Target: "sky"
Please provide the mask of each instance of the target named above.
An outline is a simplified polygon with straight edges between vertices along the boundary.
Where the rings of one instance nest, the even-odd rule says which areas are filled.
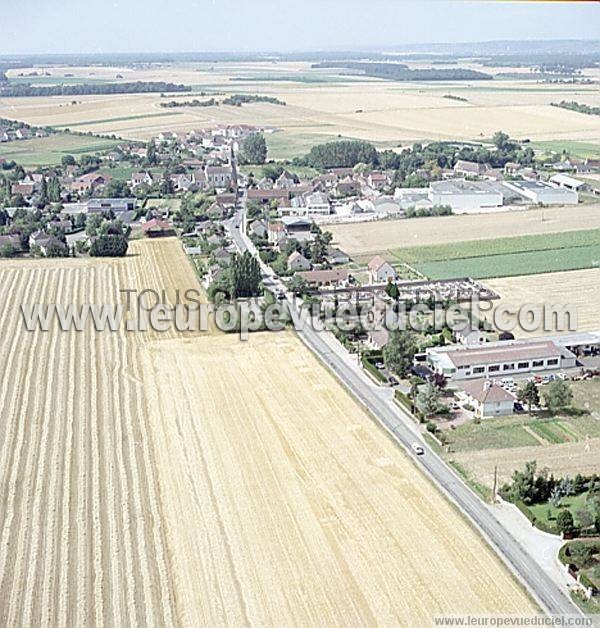
[[[352,50],[381,49],[398,44],[467,42],[512,39],[598,39],[600,31],[600,2],[515,2],[423,0],[419,1],[389,0],[23,0],[0,0],[0,54],[104,52],[202,52],[305,51],[339,49]]]

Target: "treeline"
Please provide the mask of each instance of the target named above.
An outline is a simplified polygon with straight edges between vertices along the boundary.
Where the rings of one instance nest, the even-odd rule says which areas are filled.
[[[570,110],[589,115],[600,115],[600,107],[594,107],[581,103],[574,101],[566,101],[564,100],[558,103],[551,103],[552,106]]]
[[[240,106],[251,103],[262,102],[285,106],[285,102],[274,97],[258,95],[240,94],[235,94],[226,98],[222,102],[222,104],[236,106]]]
[[[136,82],[87,84],[73,85],[45,85],[35,86],[28,84],[20,84],[0,86],[0,97],[41,97],[66,95],[66,96],[89,95],[120,94],[162,92],[189,92],[193,88],[189,86],[159,81],[151,82]]]
[[[452,168],[457,160],[462,160],[489,164],[493,167],[500,168],[510,161],[530,166],[534,160],[534,151],[530,147],[524,148],[510,139],[508,135],[502,132],[497,132],[492,139],[495,149],[488,149],[480,145],[464,145],[448,142],[433,142],[426,145],[415,143],[411,148],[407,148],[398,153],[391,150],[377,151],[373,145],[363,140],[341,140],[314,146],[305,157],[293,161],[299,165],[312,167],[321,170],[340,167],[353,167],[361,163],[376,168],[396,171],[395,185],[400,186],[419,169],[430,170]],[[412,181],[411,186],[418,186],[418,182]]]
[[[433,81],[456,80],[493,80],[493,75],[465,68],[417,69],[409,69],[405,64],[393,63],[325,62],[311,65],[312,68],[332,68],[349,69],[362,71],[365,76],[400,81]]]
[[[160,106],[164,108],[194,107],[203,107],[218,106],[219,102],[215,98],[211,98],[203,101],[196,99],[189,101],[170,101],[165,103],[161,103]]]
[[[468,99],[460,96],[458,96],[451,94],[447,94],[442,97],[444,98],[462,102],[468,102]]]

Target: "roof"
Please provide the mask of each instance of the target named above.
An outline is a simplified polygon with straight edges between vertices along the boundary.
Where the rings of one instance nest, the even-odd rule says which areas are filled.
[[[561,349],[552,341],[543,341],[534,343],[507,343],[503,346],[489,346],[456,350],[447,352],[447,356],[452,363],[457,367],[475,364],[493,364],[503,362],[558,357],[562,355]]]
[[[155,218],[148,221],[142,225],[142,230],[145,232],[157,230],[167,231],[172,229],[172,225],[167,221],[161,220]]]
[[[485,181],[467,181],[463,179],[431,182],[430,185],[431,191],[436,194],[445,194],[449,195],[456,194],[469,194],[480,195],[494,193],[500,193],[496,186],[489,182]]]
[[[345,269],[336,269],[332,270],[322,270],[304,271],[297,274],[308,283],[322,283],[344,281],[348,279],[348,271]]]
[[[489,380],[479,379],[464,384],[463,387],[464,391],[471,397],[482,404],[489,403],[496,403],[506,401],[514,401],[515,397],[510,393],[500,386],[495,384]]]
[[[372,271],[376,271],[380,268],[385,264],[387,264],[386,260],[382,257],[378,255],[374,257],[373,257],[368,264],[368,268]]]
[[[301,260],[308,261],[306,257],[299,252],[297,251],[293,251],[288,257],[288,263],[292,263],[297,260]]]
[[[555,183],[561,185],[567,185],[574,188],[578,188],[584,186],[585,184],[584,182],[569,176],[565,174],[559,173],[550,178],[550,182]]]

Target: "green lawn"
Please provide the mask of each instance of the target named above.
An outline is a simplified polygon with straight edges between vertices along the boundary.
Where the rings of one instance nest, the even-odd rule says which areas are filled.
[[[559,512],[566,509],[570,510],[574,518],[576,526],[579,524],[577,515],[577,511],[586,506],[587,491],[579,495],[566,497],[563,497],[560,508],[556,508],[547,502],[545,503],[528,506],[530,512],[534,515],[536,519],[549,527],[554,527],[556,518]]]
[[[448,279],[467,276],[480,279],[495,277],[504,277],[555,272],[598,267],[600,263],[600,244],[595,245],[496,255],[419,263],[415,265],[416,269],[431,279]]]
[[[570,383],[573,394],[573,406],[584,409],[595,415],[600,419],[600,378]],[[600,421],[595,422],[600,424]]]
[[[118,140],[113,140],[91,136],[60,133],[41,138],[37,138],[0,144],[0,156],[8,160],[13,160],[24,166],[44,166],[59,165],[64,154],[82,155],[108,151],[118,144]]]
[[[301,179],[310,179],[318,175],[318,171],[316,169],[306,166],[300,166],[291,164],[285,165],[281,165],[289,172],[296,175]],[[244,165],[240,167],[241,172],[247,175],[253,173],[255,178],[258,179],[264,177],[263,166],[257,165]]]
[[[600,244],[600,229],[586,230],[544,234],[469,241],[447,244],[413,247],[391,250],[388,254],[406,263],[415,264],[426,262],[478,257],[488,258],[488,256],[533,251],[539,251],[595,245]]]

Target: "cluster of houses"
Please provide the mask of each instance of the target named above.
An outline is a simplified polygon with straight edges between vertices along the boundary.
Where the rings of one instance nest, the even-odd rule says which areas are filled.
[[[484,164],[458,160],[454,168],[440,171],[440,180],[430,181],[426,187],[393,189],[393,171],[356,172],[351,168],[335,168],[308,180],[302,180],[285,170],[275,181],[266,177],[251,183],[248,193],[248,200],[276,206],[280,216],[296,216],[311,217],[320,222],[335,220],[366,220],[387,217],[400,217],[412,210],[430,211],[436,208],[448,208],[454,213],[479,213],[505,207],[529,205],[576,205],[581,193],[600,194],[590,183],[561,172],[542,180],[541,174],[533,169],[510,163],[503,169],[494,169]],[[586,171],[600,170],[600,165],[591,159],[579,167]]]
[[[48,135],[47,131],[41,128],[32,128],[25,125],[14,128],[14,124],[9,127],[5,127],[0,124],[0,143],[10,142],[14,141],[30,139],[36,137],[44,137]]]

